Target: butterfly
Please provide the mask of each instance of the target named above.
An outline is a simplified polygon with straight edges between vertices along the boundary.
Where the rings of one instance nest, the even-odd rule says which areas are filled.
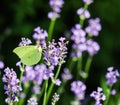
[[[36,64],[40,61],[42,53],[42,51],[41,47],[37,48],[39,47],[32,45],[28,45],[30,46],[23,46],[15,48],[13,51],[21,60],[21,62],[25,65],[30,65],[28,66]]]

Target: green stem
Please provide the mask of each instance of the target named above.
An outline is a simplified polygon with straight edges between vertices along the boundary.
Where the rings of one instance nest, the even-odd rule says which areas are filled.
[[[12,101],[11,103],[10,101],[9,105],[13,105]]]
[[[51,41],[52,37],[53,31],[55,25],[56,19],[52,19],[50,23],[49,29],[48,32],[48,37],[47,41]]]
[[[110,86],[108,90],[108,95],[107,93],[106,99],[104,103],[104,105],[108,105],[108,102],[110,98],[112,86]]]
[[[82,55],[79,59],[78,57],[77,66],[77,80],[79,77],[79,73],[81,69],[82,71]]]
[[[21,73],[20,76],[20,80],[19,85],[21,88],[22,84],[22,79],[24,72],[24,64],[23,67],[20,68]]]
[[[42,86],[41,91],[37,98],[39,98],[37,99],[41,101],[40,102],[42,101],[40,99],[44,92],[45,87],[46,83],[45,80]]]
[[[83,16],[78,17],[80,18],[79,24],[80,22],[80,24],[82,28],[85,20],[85,17]],[[87,10],[88,9],[88,5],[86,3],[84,6],[84,10]]]
[[[85,80],[86,80],[89,74],[89,72],[92,60],[92,56],[89,56],[86,62],[85,69],[86,76]]]
[[[26,96],[25,96],[26,98],[29,91],[29,89],[31,85],[30,83],[25,83],[27,84],[24,84],[23,90],[23,94],[24,92]],[[20,98],[19,104],[16,105],[24,105],[25,101],[25,98]]]
[[[47,94],[48,82],[48,80],[46,80],[45,85],[45,90],[44,94],[43,105],[48,105],[46,104]]]
[[[46,105],[47,105],[49,99],[54,86],[54,83],[52,82],[49,89],[48,90],[47,98],[46,101]],[[54,79],[56,80],[57,79],[60,72],[61,66],[60,64],[58,67],[58,69]]]

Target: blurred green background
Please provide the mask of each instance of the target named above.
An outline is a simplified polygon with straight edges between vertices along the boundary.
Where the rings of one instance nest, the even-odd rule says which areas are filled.
[[[20,41],[21,36],[22,37],[27,37],[31,39],[32,38],[33,30],[35,27],[39,26],[44,29],[48,30],[49,25],[50,21],[47,17],[47,13],[52,10],[50,9],[48,2],[50,1],[46,0],[1,0],[0,3],[0,59],[4,61],[7,68],[8,65],[11,68],[15,68],[15,64],[18,59],[12,52],[13,49],[17,46]],[[120,63],[119,65],[120,59],[120,8],[120,0],[94,0],[94,3],[89,6],[89,10],[91,14],[91,18],[99,17],[101,19],[102,29],[99,36],[94,39],[98,41],[99,45],[100,44],[101,48],[98,54],[94,56],[94,57],[91,68],[90,75],[91,75],[87,81],[88,89],[88,91],[92,91],[94,87],[96,90],[96,86],[98,86],[100,81],[99,82],[100,77],[106,73],[106,71],[107,67],[112,66],[116,68],[120,69]],[[82,6],[83,6],[82,0],[65,0],[65,3],[61,13],[61,18],[58,19],[55,25],[54,36],[56,38],[57,38],[64,34],[69,34],[70,29],[77,23],[79,22],[79,18],[76,14],[76,10]],[[0,91],[0,105],[4,105],[3,90],[2,91],[3,85],[0,79],[1,88]],[[69,105],[68,103],[64,103],[64,101],[63,100],[62,105]],[[97,77],[96,79],[94,78]]]

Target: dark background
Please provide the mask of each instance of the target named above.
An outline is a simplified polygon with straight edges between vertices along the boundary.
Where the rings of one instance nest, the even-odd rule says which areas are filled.
[[[49,7],[48,0],[1,0],[0,3],[0,59],[4,61],[6,66],[4,67],[16,68],[15,65],[16,61],[18,60],[16,56],[12,53],[12,50],[17,46],[20,41],[20,37],[25,37],[32,38],[33,30],[35,27],[39,26],[44,29],[48,30],[49,25],[50,21],[47,17],[47,13],[52,9]],[[92,91],[94,87],[96,90],[96,86],[98,86],[100,81],[99,80],[102,75],[103,77],[106,72],[107,67],[112,66],[119,69],[120,51],[120,0],[94,0],[94,3],[89,6],[89,10],[91,14],[91,18],[95,18],[98,17],[101,19],[102,29],[99,36],[94,39],[99,43],[101,48],[98,54],[94,56],[94,57],[91,68],[90,75],[91,75],[87,81],[88,89],[88,91]],[[76,14],[76,10],[82,6],[83,6],[82,0],[65,0],[65,3],[61,13],[61,18],[58,19],[55,25],[54,35],[56,39],[57,38],[64,34],[65,34],[70,31],[70,30],[75,24],[79,22],[79,18]],[[0,85],[0,105],[4,105],[3,91],[1,86],[4,86],[0,80],[1,87]],[[86,25],[87,21],[85,21]],[[63,102],[62,105],[64,105]],[[2,77],[1,75],[0,78]]]

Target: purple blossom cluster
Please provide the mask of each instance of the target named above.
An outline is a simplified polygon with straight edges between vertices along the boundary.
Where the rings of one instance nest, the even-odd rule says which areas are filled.
[[[83,8],[79,8],[77,11],[78,16],[79,15],[81,19],[85,19],[90,18],[90,14],[88,10],[86,10]]]
[[[84,83],[78,80],[79,81],[73,81],[71,84],[71,91],[75,93],[73,94],[75,94],[77,99],[79,100],[83,100],[85,96],[86,86]]]
[[[3,69],[4,67],[4,62],[2,61],[0,61],[0,69]]]
[[[32,66],[26,66],[25,69],[25,75],[23,77],[23,82],[26,82],[31,81],[37,84],[37,85],[41,85],[43,81],[44,80],[48,78],[54,74],[51,74],[49,70],[47,68],[45,64],[39,64],[34,67]]]
[[[39,27],[38,27],[34,29],[33,40],[34,38],[37,42],[37,44],[40,44],[42,48],[45,48],[46,46],[46,41],[45,40],[48,35],[47,31],[42,29]]]
[[[5,94],[9,95],[8,96],[5,101],[7,103],[11,103],[19,101],[18,100],[18,96],[17,98],[18,93],[23,89],[18,85],[19,83],[19,79],[17,79],[17,75],[14,70],[13,72],[13,69],[7,68],[4,70],[5,74],[3,76],[2,81],[6,83],[6,85],[4,85],[5,93]]]
[[[52,70],[48,69],[45,64],[39,64],[33,67],[34,66],[26,66],[25,68],[25,72],[23,78],[22,76],[22,80],[24,84],[28,84],[30,82],[34,83],[34,86],[32,88],[32,92],[35,94],[40,94],[41,87],[40,89],[42,82],[43,84],[43,81],[49,78],[53,78],[54,74]]]
[[[52,97],[52,101],[51,105],[55,105],[56,103],[59,99],[59,94],[55,93],[54,94]]]
[[[75,57],[81,57],[83,51],[85,51],[87,47],[86,44],[86,36],[85,38],[86,34],[85,31],[81,29],[81,28],[80,24],[76,24],[74,28],[71,29],[72,33],[71,40],[75,41],[74,42],[73,46],[72,46],[75,51],[75,52],[72,53],[72,56]]]
[[[64,1],[62,0],[50,0],[49,4],[52,9],[52,11],[48,13],[48,18],[53,19],[53,20],[60,17],[59,13],[61,12],[61,9],[64,3]]]
[[[100,29],[101,31],[100,19],[98,18],[94,18],[96,19],[90,19],[89,21],[89,25],[90,26],[86,27],[85,31],[92,36],[98,36]]]
[[[44,59],[46,63],[46,65],[49,65],[47,66],[52,67],[53,70],[54,68],[54,66],[60,65],[64,63],[65,62],[64,58],[65,59],[67,52],[67,47],[66,46],[68,42],[64,40],[66,40],[66,39],[62,37],[60,39],[59,37],[59,42],[57,43],[56,44],[54,40],[51,42],[49,42],[47,47],[44,52]]]
[[[97,91],[94,91],[89,95],[94,98],[96,102],[95,101],[95,105],[102,105],[101,102],[101,101],[105,101],[106,97],[102,92],[102,88],[100,86],[99,88],[98,86]]]
[[[109,67],[107,70],[109,71],[107,73],[105,77],[106,77],[107,80],[107,85],[112,85],[117,82],[117,77],[119,77],[120,75],[119,73],[118,70],[114,70],[114,68],[113,67]],[[114,71],[113,71],[114,70]]]
[[[27,105],[38,105],[37,100],[35,97],[31,97],[28,101],[27,99]]]
[[[86,37],[86,33],[82,28],[81,30],[81,26],[78,24],[76,24],[74,28],[73,27],[71,31],[72,31],[71,41],[72,39],[74,43],[72,47],[73,47],[74,52],[72,52],[72,56],[75,57],[79,57],[77,58],[81,57],[82,53],[85,51],[86,51],[90,54],[88,55],[93,55],[97,53],[98,52],[100,48],[97,42],[96,42],[91,39],[87,39]]]
[[[21,38],[21,43],[20,41],[19,46],[27,46],[32,43],[30,39],[26,38]]]
[[[62,75],[61,76],[64,81],[71,80],[73,77],[71,73],[70,73],[68,68],[65,68],[63,71]]]
[[[100,47],[97,42],[96,42],[91,39],[90,39],[86,41],[87,47],[87,49],[86,49],[89,54],[89,55],[93,55],[97,53],[99,51]]]
[[[93,0],[83,0],[84,3],[88,5],[89,5],[94,2],[93,1]]]

